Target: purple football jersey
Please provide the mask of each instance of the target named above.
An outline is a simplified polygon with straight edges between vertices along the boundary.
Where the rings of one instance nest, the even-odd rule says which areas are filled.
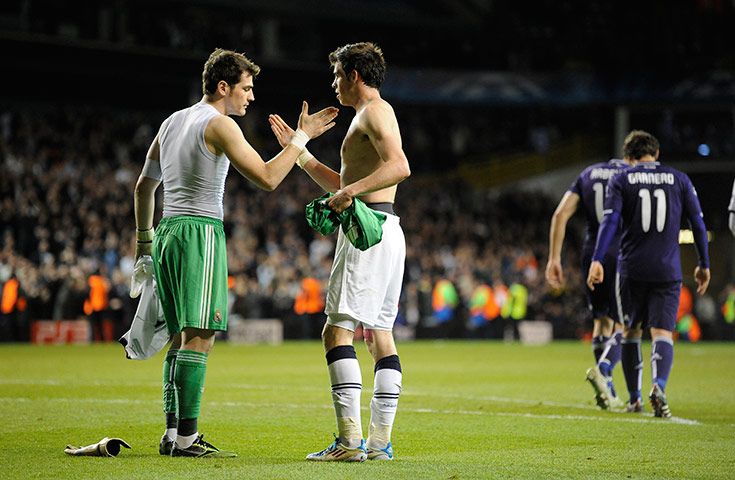
[[[610,161],[595,164],[586,168],[569,188],[570,192],[577,194],[580,198],[580,203],[586,219],[586,232],[583,250],[590,253],[594,250],[598,229],[603,217],[604,202],[606,197],[608,180],[617,173],[631,166],[620,159],[611,159]],[[619,247],[619,236],[615,236],[608,249],[609,254],[616,255]]]
[[[703,217],[695,189],[687,175],[657,162],[642,162],[609,180],[608,195],[605,202],[605,212],[619,212],[622,223],[619,270],[621,274],[635,280],[653,282],[682,281],[679,242],[682,215],[694,225],[694,216]],[[707,246],[705,241],[703,258],[707,257]]]

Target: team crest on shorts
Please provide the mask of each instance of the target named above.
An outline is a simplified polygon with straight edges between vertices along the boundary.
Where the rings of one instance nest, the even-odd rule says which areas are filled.
[[[218,323],[222,321],[222,314],[220,310],[216,310],[215,313],[214,320],[217,324]]]

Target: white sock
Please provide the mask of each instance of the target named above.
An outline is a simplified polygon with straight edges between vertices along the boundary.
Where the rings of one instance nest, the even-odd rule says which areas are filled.
[[[332,388],[332,397],[338,424],[338,436],[349,448],[352,443],[357,442],[352,448],[359,446],[362,440],[360,409],[360,399],[362,384],[361,372],[359,364],[356,358],[344,357],[333,361],[328,364],[329,375]]]
[[[177,435],[176,439],[175,446],[180,449],[185,449],[191,446],[198,437],[198,432],[188,436]]]
[[[167,428],[165,431],[164,436],[169,439],[175,440],[177,437],[177,428]]]
[[[384,368],[376,371],[375,373],[373,397],[370,404],[371,412],[371,418],[369,427],[368,442],[372,447],[385,448],[390,441],[392,427],[396,414],[399,396],[401,391],[402,377],[402,372],[391,368]]]

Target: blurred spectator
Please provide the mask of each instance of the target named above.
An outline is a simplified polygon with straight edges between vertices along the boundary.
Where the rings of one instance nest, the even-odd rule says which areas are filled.
[[[519,282],[513,282],[508,289],[508,297],[501,310],[501,316],[504,320],[503,339],[519,339],[518,322],[527,318],[526,316],[527,312],[529,295],[528,288]]]
[[[676,324],[676,328],[674,335],[675,340],[680,340],[692,342],[698,342],[701,338],[701,331],[699,323],[694,315],[690,312],[688,312],[679,319]]]
[[[484,283],[476,286],[472,292],[468,303],[469,315],[469,319],[468,328],[474,338],[492,338],[492,332],[493,322],[500,316],[500,308],[496,302],[493,290],[491,287]]]
[[[681,289],[679,305],[677,313],[677,321],[685,315],[692,312],[693,306],[693,300],[691,292],[687,286],[682,285]]]
[[[698,298],[694,305],[693,313],[698,320],[701,328],[703,339],[721,339],[721,329],[718,323],[718,314],[716,302],[712,296],[708,293]]]
[[[723,333],[722,335],[725,340],[735,340],[735,285],[731,284],[727,284],[723,292],[724,300],[722,304],[721,310],[724,321],[723,329]]]
[[[435,321],[444,333],[438,336],[446,337],[449,332],[450,327],[455,317],[455,311],[459,302],[459,298],[455,287],[451,281],[447,279],[439,279],[433,287],[432,302]]]
[[[701,337],[701,329],[698,321],[693,312],[693,301],[691,292],[686,286],[682,285],[681,290],[679,306],[677,314],[676,328],[674,334],[674,340],[680,339],[684,341],[695,342],[699,341]]]
[[[84,303],[84,312],[91,321],[91,327],[92,341],[103,341],[108,342],[112,341],[113,330],[107,312],[109,304],[110,281],[104,276],[105,270],[89,276],[87,281],[89,288],[89,296]]]
[[[88,300],[90,289],[84,273],[81,268],[74,266],[62,269],[69,272],[64,281],[55,300],[53,318],[60,320],[80,319],[86,317],[84,309],[84,304]]]
[[[324,322],[324,315],[323,313],[325,305],[321,282],[315,277],[310,276],[301,280],[300,288],[294,302],[293,310],[296,315],[296,321],[292,328],[285,328],[288,335],[289,330],[293,330],[288,338],[311,339],[317,339],[321,338],[321,333]]]
[[[27,340],[27,329],[25,312],[27,304],[24,293],[21,289],[19,280],[13,274],[5,280],[0,291],[1,295],[0,312],[0,341],[20,341]]]

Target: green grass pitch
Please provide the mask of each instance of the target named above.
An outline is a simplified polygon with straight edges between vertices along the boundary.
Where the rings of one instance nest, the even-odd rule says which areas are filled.
[[[556,342],[539,348],[498,342],[425,341],[398,344],[404,372],[403,389],[393,433],[395,461],[357,464],[322,464],[303,461],[305,455],[328,446],[336,429],[322,347],[318,342],[293,342],[277,346],[216,344],[210,357],[199,428],[209,442],[240,455],[233,459],[189,459],[161,457],[156,449],[163,430],[161,391],[162,353],[147,361],[126,360],[120,345],[58,346],[2,345],[0,353],[0,478],[109,479],[417,479],[551,478],[568,479],[735,479],[735,344],[677,344],[667,393],[674,420],[653,419],[649,404],[644,415],[602,411],[595,407],[591,389],[583,379],[592,359],[591,346],[578,342]],[[89,445],[106,436],[124,438],[132,447],[115,458],[73,457],[63,454],[66,444]],[[373,375],[369,355],[362,344],[356,347],[363,370],[363,427],[366,434]],[[619,392],[626,391],[619,365],[614,376]],[[650,369],[645,362],[643,395],[650,389]],[[644,359],[650,354],[650,343],[644,343]]]

